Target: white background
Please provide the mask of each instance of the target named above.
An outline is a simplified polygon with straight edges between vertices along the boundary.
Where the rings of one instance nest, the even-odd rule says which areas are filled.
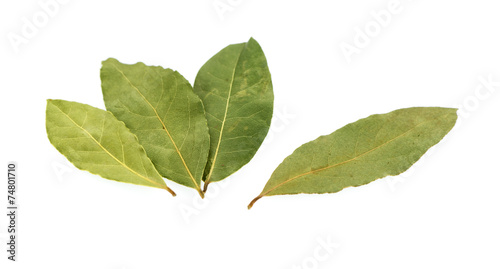
[[[93,268],[97,269],[222,268],[500,268],[500,180],[498,170],[500,103],[500,2],[492,0],[460,1],[402,0],[394,2],[397,8],[387,8],[391,0],[321,1],[210,0],[198,1],[61,1],[48,17],[41,4],[49,1],[2,1],[0,7],[1,161],[2,167],[12,160],[19,164],[19,263],[7,262],[5,241],[1,240],[0,268]],[[174,198],[162,190],[109,181],[74,168],[47,140],[44,124],[46,98],[76,101],[104,108],[100,86],[99,71],[102,60],[114,57],[125,63],[142,62],[176,69],[192,83],[201,65],[226,45],[248,41],[253,36],[265,50],[273,80],[275,97],[275,117],[267,141],[250,163],[222,183],[212,184],[208,197],[202,201],[194,190],[167,182],[179,195]],[[459,124],[409,171],[397,177],[381,179],[362,187],[350,188],[335,194],[263,197],[249,212],[245,206],[261,191],[273,170],[298,146],[365,116],[411,106],[460,107]],[[370,35],[352,56],[347,58],[341,46],[355,46],[354,38],[368,26]],[[374,19],[373,13],[392,10],[391,20],[383,27]],[[35,20],[37,33],[22,33],[23,26]],[[0,236],[5,236],[7,220],[2,212]],[[1,206],[5,203],[6,183],[0,183]],[[488,79],[497,84],[489,90],[480,83]],[[329,242],[333,251],[327,253],[320,242]],[[11,43],[13,37],[25,39],[19,44]]]

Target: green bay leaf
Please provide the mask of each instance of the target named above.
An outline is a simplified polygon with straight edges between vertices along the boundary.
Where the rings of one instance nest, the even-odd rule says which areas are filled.
[[[139,143],[136,136],[131,133],[124,123],[118,120],[109,112],[84,104],[61,100],[48,100],[46,111],[46,128],[49,139],[53,146],[78,168],[99,175],[104,178],[122,182],[166,189],[175,196],[174,192],[169,189],[147,155],[144,149]]]
[[[306,193],[332,193],[337,192],[347,187],[364,185],[383,177],[397,175],[407,170],[431,147],[439,142],[453,127],[457,119],[456,109],[435,107],[416,107],[398,110],[385,114],[376,114],[347,125],[329,135],[320,137],[299,147],[277,167],[260,195],[247,206],[251,208],[256,201],[265,196]]]
[[[200,186],[209,151],[209,137],[207,124],[202,103],[199,97],[193,92],[192,87],[187,80],[177,72],[157,66],[147,66],[141,63],[131,65],[123,64],[111,58],[103,62],[101,73],[102,90],[106,107],[110,111],[120,120],[124,122],[137,137],[161,175],[177,183],[194,188],[203,196]]]
[[[220,51],[205,63],[197,75],[194,85],[194,90],[201,98],[205,108],[210,134],[210,153],[204,175],[205,186],[204,192],[210,182],[220,181],[235,172],[251,160],[259,148],[268,132],[273,112],[273,93],[270,73],[267,64],[266,58],[259,44],[252,37],[248,42],[230,45]]]

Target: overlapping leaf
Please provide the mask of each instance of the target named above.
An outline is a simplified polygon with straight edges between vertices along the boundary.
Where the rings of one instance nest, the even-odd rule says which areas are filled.
[[[273,110],[273,95],[271,77],[265,56],[260,46],[253,38],[246,43],[229,45],[206,62],[197,75],[194,86],[194,90],[202,99],[206,112],[210,135],[210,153],[204,175],[205,185],[205,191],[209,183],[222,180],[238,170],[252,159],[266,136],[270,126]]]
[[[194,188],[203,196],[200,186],[209,150],[209,137],[207,124],[202,103],[199,97],[194,93],[190,84],[176,71],[156,66],[147,66],[142,63],[131,65],[123,64],[114,59],[104,60],[101,72],[102,90],[107,110],[112,112],[118,119],[123,121],[137,137],[161,175],[180,184]]]
[[[155,168],[137,139],[123,123],[119,121],[109,112],[80,103],[58,100],[48,100],[46,111],[46,127],[49,140],[64,156],[78,168],[99,175],[104,178],[129,183],[165,189],[175,195],[166,185],[162,178]]]
[[[320,137],[299,147],[279,165],[272,175],[261,194],[250,203],[249,209],[260,197],[287,194],[310,193],[334,193],[351,186],[359,186],[390,175],[397,175],[407,170],[431,147],[440,141],[453,127],[457,118],[456,109],[433,107],[417,107],[397,110],[386,114],[377,114],[347,125],[329,135]]]

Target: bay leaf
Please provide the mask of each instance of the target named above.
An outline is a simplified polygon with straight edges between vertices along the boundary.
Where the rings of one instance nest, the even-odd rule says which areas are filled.
[[[273,94],[271,78],[266,58],[259,44],[252,37],[248,42],[230,45],[224,48],[205,63],[197,75],[194,85],[194,91],[200,96],[205,108],[210,134],[210,151],[204,175],[205,192],[209,183],[222,180],[238,170],[252,159],[268,133],[273,112]]]
[[[115,59],[110,58],[102,63],[101,75],[102,89],[107,110],[111,112],[129,128],[137,137],[161,175],[177,183],[194,188],[203,196],[200,186],[209,151],[209,135],[203,105],[200,99],[193,91],[192,87],[187,80],[176,71],[158,66],[147,66],[141,62],[131,65],[123,64]]]
[[[256,201],[265,196],[306,193],[335,193],[347,187],[364,185],[383,177],[397,175],[407,170],[431,147],[440,141],[453,127],[457,119],[456,109],[435,107],[416,107],[396,110],[386,114],[376,114],[347,125],[329,135],[320,137],[299,147],[278,166],[261,193],[248,205],[249,210]]]
[[[139,143],[137,139],[123,123],[115,118],[111,113],[85,104],[61,100],[48,100],[46,111],[46,128],[49,139],[53,146],[78,168],[99,175],[104,178],[117,181],[165,189],[175,196],[174,192],[166,185],[163,179],[157,171],[143,148]]]

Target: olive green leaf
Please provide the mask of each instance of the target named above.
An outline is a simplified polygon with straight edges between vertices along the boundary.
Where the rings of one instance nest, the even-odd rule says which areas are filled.
[[[227,46],[207,61],[199,71],[194,84],[194,90],[201,98],[204,105],[208,123],[210,136],[210,152],[204,175],[204,192],[210,182],[220,181],[235,172],[251,160],[259,148],[268,132],[273,112],[273,95],[271,77],[265,56],[259,44],[252,37],[247,43],[235,44]]]
[[[137,137],[161,175],[180,184],[194,188],[203,196],[200,186],[209,151],[209,135],[203,105],[200,99],[193,91],[189,82],[177,72],[157,66],[147,66],[142,63],[127,65],[110,58],[104,62],[101,71],[102,90],[106,107],[110,111],[129,128]]]
[[[433,107],[417,107],[397,110],[386,114],[376,114],[347,125],[329,135],[320,137],[299,147],[279,165],[272,175],[261,194],[248,205],[249,210],[257,200],[265,196],[305,193],[332,193],[337,192],[347,187],[364,185],[380,178],[397,175],[407,170],[431,147],[440,141],[453,127],[457,118],[456,109]]]
[[[84,104],[61,100],[48,100],[46,111],[46,126],[48,137],[53,146],[79,169],[85,170],[111,180],[165,189],[175,196],[174,192],[168,188],[135,136],[126,127],[124,123],[119,121],[109,112]]]

